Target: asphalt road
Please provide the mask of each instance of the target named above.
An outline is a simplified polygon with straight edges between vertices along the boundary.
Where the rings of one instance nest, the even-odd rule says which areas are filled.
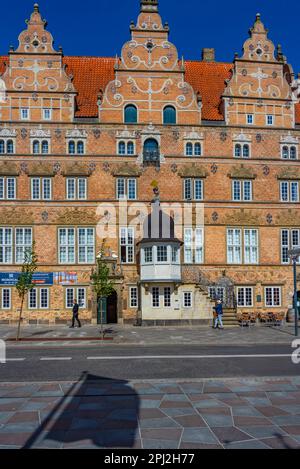
[[[7,364],[0,364],[0,382],[7,382],[72,381],[79,379],[83,372],[87,372],[101,379],[144,380],[153,379],[186,379],[281,376],[294,376],[300,374],[300,365],[293,364],[291,359],[292,349],[287,345],[229,346],[223,347],[177,345],[149,347],[138,346],[126,347],[101,344],[97,346],[76,348],[76,345],[71,347],[38,349],[26,347],[19,349],[9,348],[7,352]]]

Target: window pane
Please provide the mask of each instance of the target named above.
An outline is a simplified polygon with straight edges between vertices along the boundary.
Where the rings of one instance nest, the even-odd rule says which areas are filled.
[[[85,200],[87,197],[87,180],[84,178],[79,178],[78,181],[78,196],[79,200]]]
[[[15,199],[16,197],[16,179],[14,178],[8,178],[7,181],[7,199]],[[1,191],[1,182],[0,184],[0,193]]]
[[[137,123],[137,108],[133,105],[129,105],[125,107],[125,113],[124,111],[125,117],[125,123]]]
[[[176,124],[176,112],[175,108],[171,106],[167,106],[164,110],[163,116],[164,115],[163,119],[163,123],[167,125],[170,124]]]
[[[197,179],[194,181],[195,193],[195,200],[202,200],[203,198],[203,181],[199,179]]]

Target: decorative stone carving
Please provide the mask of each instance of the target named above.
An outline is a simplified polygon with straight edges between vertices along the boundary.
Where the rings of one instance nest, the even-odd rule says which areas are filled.
[[[223,143],[224,142],[227,140],[227,132],[223,131],[220,133],[220,139]]]
[[[3,176],[17,176],[20,174],[20,170],[17,164],[12,162],[4,161],[5,162],[0,162],[0,175]]]
[[[267,176],[270,174],[270,168],[266,165],[264,165],[263,169],[263,173],[266,177]]]
[[[67,177],[68,176],[90,176],[90,170],[89,166],[85,163],[81,162],[72,162],[70,163],[66,163],[63,172],[63,176]]]
[[[30,137],[33,138],[50,138],[51,136],[51,132],[50,130],[38,129],[33,129],[31,130],[30,131]]]
[[[47,211],[44,211],[41,216],[43,221],[43,222],[47,222],[49,217],[49,215]]]
[[[92,131],[95,138],[98,139],[100,138],[101,134],[101,130],[97,128],[94,128]]]
[[[258,134],[257,133],[256,138],[257,143],[261,143],[263,139],[263,138],[262,134]]]
[[[228,176],[232,179],[256,179],[257,175],[254,173],[252,168],[248,166],[245,166],[242,164],[238,166],[233,166],[228,174]]]
[[[242,132],[239,134],[234,134],[233,137],[233,142],[246,143],[251,143],[252,141],[252,137],[251,135],[247,135]]]
[[[60,172],[61,168],[61,167],[60,163],[55,163],[53,166],[53,170],[55,174],[58,174]]]
[[[67,138],[82,139],[86,139],[88,135],[87,132],[88,131],[77,129],[79,128],[74,128],[76,129],[68,130],[67,129],[66,136]]]
[[[280,143],[283,144],[287,144],[298,145],[299,143],[299,139],[291,134],[291,132],[289,132],[288,135],[284,136],[283,135],[280,139]]]
[[[90,212],[85,209],[75,208],[69,208],[60,213],[57,218],[56,221],[57,224],[70,225],[96,225],[97,219],[95,211],[93,210]]]
[[[297,168],[299,167],[293,166],[285,166],[287,167],[283,167],[283,168],[277,176],[277,179],[280,180],[300,180],[300,169]]]
[[[286,226],[299,227],[300,225],[300,213],[299,209],[290,209],[288,210],[283,210],[277,215],[276,219],[276,223],[280,226]]]
[[[171,165],[171,170],[174,174],[177,173],[178,169],[178,167],[175,163]]]
[[[212,174],[216,174],[218,170],[218,168],[217,164],[213,163],[215,164],[212,164],[211,169]]]
[[[215,223],[218,221],[219,217],[218,213],[216,212],[215,211],[212,215],[212,221]]]
[[[208,174],[207,170],[202,166],[198,164],[194,163],[192,164],[187,164],[182,166],[178,172],[179,175],[183,178],[192,177],[205,178],[209,175]]]
[[[21,135],[22,139],[26,139],[26,138],[28,134],[27,129],[23,128],[21,130]]]
[[[55,135],[57,139],[60,139],[62,136],[62,130],[60,129],[56,129],[55,131]]]
[[[0,224],[3,225],[30,225],[34,223],[34,213],[23,208],[18,209],[16,208],[4,208],[0,210]]]
[[[54,168],[52,163],[42,162],[35,162],[37,163],[29,164],[28,167],[27,174],[31,176],[46,176],[50,177],[55,175]]]
[[[251,226],[256,226],[258,225],[260,221],[259,217],[257,213],[253,213],[251,210],[239,209],[235,211],[234,211],[230,214],[226,214],[224,217],[223,223],[226,225],[231,225],[236,226],[240,225]]]
[[[122,163],[124,164],[114,165],[114,166],[112,170],[112,174],[115,178],[117,176],[126,177],[140,177],[142,173],[140,168],[136,165],[127,163]]]
[[[15,129],[4,127],[5,128],[0,128],[0,137],[3,138],[15,138],[17,135],[17,131]]]
[[[272,214],[269,213],[268,215],[267,213],[266,220],[269,225],[273,223],[273,218]]]
[[[110,164],[108,162],[104,162],[106,163],[103,163],[103,171],[106,172],[106,173],[110,171]]]
[[[183,139],[185,140],[194,141],[192,140],[197,141],[202,140],[204,139],[204,135],[203,132],[198,132],[194,129],[190,132],[185,132]]]
[[[28,167],[27,163],[23,162],[20,164],[21,173],[22,171],[25,175],[26,173],[27,175]]]
[[[90,164],[89,162],[89,174],[91,175],[95,172],[96,168],[96,164],[95,162],[91,162]]]
[[[126,129],[126,130],[121,131],[117,131],[116,134],[116,139],[129,140],[134,140],[138,137],[137,136],[135,131],[130,132],[130,131]]]

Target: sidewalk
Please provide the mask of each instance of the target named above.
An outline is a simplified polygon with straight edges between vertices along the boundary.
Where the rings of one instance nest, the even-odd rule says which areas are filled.
[[[294,329],[292,324],[281,327],[268,327],[261,325],[249,328],[229,327],[224,330],[214,330],[208,327],[164,327],[160,328],[148,327],[139,327],[116,325],[104,326],[106,345],[181,345],[185,344],[192,345],[221,345],[286,344],[290,345],[294,338]],[[30,326],[24,325],[21,330],[21,338],[26,340],[15,343],[16,327],[6,326],[0,326],[0,339],[7,341],[7,346],[61,346],[68,345],[85,346],[98,343],[101,339],[100,326],[85,325],[80,329],[70,329],[66,326],[57,325],[43,326]]]
[[[109,448],[184,449],[300,449],[300,378],[258,379],[197,380],[159,381],[125,381],[101,380],[95,376],[84,375],[79,382],[27,383],[0,384],[0,449],[16,448],[85,449]]]

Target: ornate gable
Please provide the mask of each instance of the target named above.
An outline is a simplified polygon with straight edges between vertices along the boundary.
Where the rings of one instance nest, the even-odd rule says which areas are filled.
[[[33,13],[27,22],[27,28],[19,36],[19,45],[15,52],[13,48],[9,51],[9,60],[5,71],[2,77],[3,87],[5,87],[5,99],[0,102],[0,111],[4,121],[12,120],[16,121],[20,120],[20,101],[23,107],[31,110],[30,121],[42,121],[42,108],[52,108],[53,120],[72,120],[74,115],[74,101],[76,92],[72,83],[72,77],[67,75],[63,63],[63,53],[55,51],[53,47],[53,37],[46,29],[46,20],[42,19],[38,5],[35,3]]]
[[[274,115],[274,126],[279,127],[294,127],[294,111],[292,90],[286,78],[285,67],[285,59],[280,51],[280,49],[275,57],[275,47],[272,41],[268,37],[268,31],[262,22],[259,14],[257,14],[254,26],[249,30],[250,38],[246,40],[244,44],[242,57],[235,56],[232,78],[227,82],[227,86],[224,92],[223,97],[225,109],[226,123],[232,125],[247,125],[247,114],[252,114],[254,117],[254,126],[267,126],[267,115]]]

